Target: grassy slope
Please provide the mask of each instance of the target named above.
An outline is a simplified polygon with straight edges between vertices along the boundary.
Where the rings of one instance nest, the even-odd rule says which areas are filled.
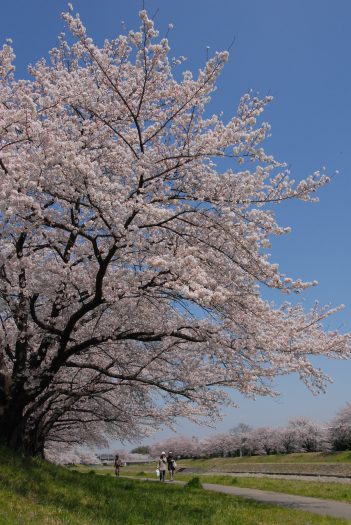
[[[230,458],[217,458],[193,460],[182,460],[178,462],[179,466],[191,468],[200,475],[203,482],[214,483],[266,490],[329,499],[351,503],[351,485],[346,483],[322,482],[311,479],[307,481],[290,479],[256,478],[235,477],[218,474],[216,472],[233,471],[236,465],[242,466],[241,470],[248,470],[252,467],[256,470],[255,466],[262,468],[267,466],[267,470],[272,471],[272,466],[281,466],[286,472],[294,469],[297,473],[306,471],[313,472],[315,467],[325,470],[326,474],[332,474],[333,466],[341,472],[347,468],[351,473],[351,451],[344,452],[327,454],[319,453],[311,453],[258,457]],[[131,465],[122,470],[122,474],[131,476],[154,477],[155,473],[155,463]],[[194,474],[185,474],[177,473],[176,479],[188,481]],[[96,470],[101,473],[112,473],[113,469],[106,467]],[[83,472],[87,467],[80,467]]]
[[[154,525],[159,522],[165,525],[239,525],[334,525],[346,524],[346,521],[276,507],[243,500],[235,497],[151,482],[133,481],[76,472],[54,466],[42,461],[20,458],[0,447],[0,525],[117,525]]]
[[[329,475],[344,476],[351,477],[351,451],[336,453],[312,453],[280,455],[225,458],[196,459],[184,460],[179,461],[179,466],[190,468],[195,472],[201,473],[208,472],[218,473],[229,472],[251,472],[279,474],[291,473],[292,474]],[[127,467],[132,471],[148,470],[153,471],[155,462],[151,464]]]
[[[216,458],[182,461],[186,467],[195,469],[201,472],[249,472],[285,474],[284,473],[314,475],[330,475],[351,477],[351,451],[336,453],[310,453],[282,455],[260,456],[237,458]]]
[[[270,463],[274,464],[281,463],[295,464],[308,463],[351,463],[351,451],[344,451],[342,452],[334,452],[326,453],[320,452],[304,453],[282,454],[258,456],[250,456],[226,458],[213,458],[202,460],[183,460],[186,462],[202,462],[205,464],[209,464],[220,461],[220,462],[233,464],[260,463]]]

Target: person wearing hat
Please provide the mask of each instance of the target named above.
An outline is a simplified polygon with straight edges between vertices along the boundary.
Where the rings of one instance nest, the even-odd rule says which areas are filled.
[[[164,482],[165,480],[165,475],[167,466],[167,462],[166,453],[163,451],[160,456],[158,463],[158,466],[160,481]]]
[[[176,468],[176,462],[174,458],[173,457],[173,453],[170,451],[168,454],[167,458],[167,462],[170,479],[170,481],[173,481],[174,476],[174,472]]]

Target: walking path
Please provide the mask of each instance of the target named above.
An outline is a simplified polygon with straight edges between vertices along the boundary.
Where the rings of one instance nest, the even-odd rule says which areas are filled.
[[[233,487],[215,484],[203,483],[203,489],[238,496],[262,502],[314,513],[325,516],[327,515],[344,519],[349,520],[351,525],[351,504],[330,500],[279,493],[255,489]],[[149,481],[154,481],[158,482],[158,480],[153,478],[143,478],[131,477],[134,479]],[[187,482],[179,481],[174,481],[173,483],[184,485]],[[128,476],[122,476],[126,478],[132,478]]]
[[[351,521],[351,504],[330,500],[326,500],[315,498],[273,492],[254,489],[233,487],[203,483],[204,489],[243,497],[258,501],[292,508],[322,515],[327,515],[346,519]]]

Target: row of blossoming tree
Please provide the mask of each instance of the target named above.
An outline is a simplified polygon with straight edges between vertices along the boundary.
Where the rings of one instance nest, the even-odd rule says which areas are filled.
[[[298,417],[290,420],[285,427],[264,427],[252,428],[244,424],[240,424],[229,432],[212,435],[201,439],[178,436],[153,444],[150,448],[150,455],[156,458],[160,450],[171,450],[178,457],[209,457],[249,455],[287,454],[297,452],[307,452],[351,450],[351,404],[348,404],[330,421],[325,424],[320,424],[304,417]]]
[[[222,404],[231,403],[230,389],[252,396],[273,394],[272,381],[278,375],[296,371],[307,385],[318,391],[324,388],[326,376],[312,365],[310,356],[321,355],[343,359],[351,354],[349,336],[326,331],[321,322],[334,311],[317,305],[307,312],[295,302],[275,306],[263,298],[261,289],[270,288],[288,294],[302,291],[313,284],[285,276],[268,254],[271,237],[289,232],[277,224],[273,210],[274,205],[290,199],[314,200],[315,191],[329,179],[318,172],[295,184],[285,166],[261,148],[270,128],[260,117],[271,97],[244,95],[234,116],[226,121],[206,109],[229,53],[216,53],[197,74],[173,72],[184,60],[170,58],[167,38],[160,38],[145,10],[140,12],[141,28],[97,46],[89,36],[78,15],[63,13],[71,35],[62,34],[47,63],[44,59],[29,68],[31,79],[15,79],[14,54],[9,42],[0,51],[0,438],[14,449],[40,455],[49,444],[104,443],[107,436],[123,439],[144,435],[147,429],[174,422],[177,417],[214,420]]]
[[[351,402],[337,412],[335,417],[324,424],[320,424],[305,417],[298,417],[291,419],[285,427],[262,427],[252,428],[248,425],[241,423],[228,432],[215,434],[204,438],[190,438],[178,435],[156,442],[149,446],[138,447],[129,452],[125,449],[114,450],[113,454],[118,454],[123,461],[145,461],[148,457],[157,458],[162,450],[171,450],[175,456],[185,458],[216,457],[232,456],[286,454],[300,452],[325,452],[351,450]],[[46,457],[51,461],[63,464],[96,464],[105,460],[93,450],[71,447],[60,444],[46,449]]]

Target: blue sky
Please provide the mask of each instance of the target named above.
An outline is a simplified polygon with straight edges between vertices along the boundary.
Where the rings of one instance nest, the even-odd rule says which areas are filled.
[[[240,96],[250,88],[263,94],[270,93],[274,98],[264,117],[272,126],[272,136],[265,145],[267,151],[290,165],[294,177],[298,180],[324,166],[331,176],[336,170],[340,172],[327,187],[321,190],[319,204],[290,203],[279,206],[276,211],[282,225],[293,227],[292,234],[273,241],[272,259],[279,263],[284,273],[307,280],[317,279],[321,284],[306,293],[302,299],[307,307],[316,298],[323,304],[345,304],[345,310],[328,321],[327,326],[351,332],[351,219],[350,215],[351,163],[350,131],[351,115],[351,30],[351,2],[346,0],[229,0],[145,0],[145,6],[151,15],[159,9],[155,20],[162,35],[166,33],[169,22],[175,26],[169,36],[173,56],[184,55],[188,57],[186,68],[196,71],[205,62],[207,45],[210,53],[227,48],[235,37],[230,59],[223,72],[210,108],[212,112],[223,111],[226,118],[234,113]],[[351,372],[351,362],[317,361],[335,379],[326,394],[315,397],[294,377],[284,378],[276,383],[282,394],[280,399],[245,400],[234,393],[234,398],[240,405],[239,409],[229,411],[217,430],[224,431],[243,421],[252,425],[285,424],[290,416],[305,415],[322,421],[332,416],[337,408],[351,400],[348,385]],[[47,53],[56,43],[56,35],[64,29],[59,13],[66,8],[66,2],[59,0],[12,0],[1,5],[0,41],[11,36],[17,57],[17,76],[27,76],[26,67]],[[137,13],[144,3],[140,0],[75,0],[72,5],[80,14],[92,37],[99,42],[120,33],[122,20],[128,29],[138,27]],[[209,433],[208,429],[200,429],[183,422],[180,431],[189,435]]]

